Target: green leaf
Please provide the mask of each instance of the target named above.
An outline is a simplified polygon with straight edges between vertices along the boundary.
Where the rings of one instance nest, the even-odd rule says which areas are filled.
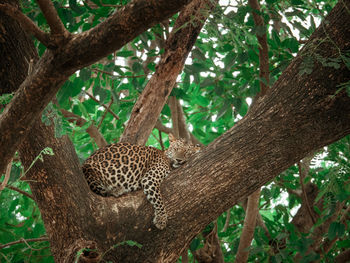
[[[127,57],[134,56],[134,52],[133,51],[125,50],[124,51],[120,51],[115,54],[118,56],[123,57]]]
[[[287,38],[289,39],[285,39],[282,43],[283,47],[289,48],[293,53],[294,53],[298,52],[299,46],[299,42],[294,38]]]
[[[78,7],[77,0],[69,0],[69,5],[72,10],[78,15],[82,15],[85,11],[84,8],[83,8],[79,6]]]
[[[143,69],[143,68],[142,64],[138,62],[134,62],[132,65],[132,70],[133,72],[138,73],[142,71]]]
[[[304,1],[300,0],[293,0],[291,1],[292,5],[304,5]]]
[[[82,81],[84,81],[84,82],[90,79],[91,77],[91,70],[87,68],[84,68],[80,70],[80,74],[79,74]]]
[[[328,232],[328,236],[329,240],[332,240],[336,238],[337,237],[339,238],[343,236],[345,232],[345,228],[344,224],[337,222],[332,222],[330,225]]]
[[[299,75],[307,74],[311,74],[313,70],[314,64],[314,60],[311,56],[307,56],[302,58],[304,59],[300,65],[299,70]]]
[[[13,164],[11,168],[10,178],[9,180],[9,184],[14,182],[18,180],[20,177],[22,170],[18,165],[14,164]]]
[[[197,250],[198,249],[200,244],[200,240],[198,238],[194,238],[191,243],[190,246],[190,250],[193,251]]]
[[[204,55],[200,49],[196,48],[192,50],[192,54],[193,58],[195,58],[202,61],[205,61],[206,59],[205,55]]]
[[[350,239],[346,239],[348,240],[341,240],[337,241],[337,246],[340,248],[350,248]]]

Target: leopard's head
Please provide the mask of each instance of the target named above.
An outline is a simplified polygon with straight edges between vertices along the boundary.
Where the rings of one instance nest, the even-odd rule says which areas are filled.
[[[200,152],[200,146],[198,145],[193,145],[189,143],[185,142],[185,140],[181,139],[177,139],[171,134],[169,134],[169,139],[170,145],[168,149],[167,149],[165,153],[166,155],[170,160],[172,167],[176,168],[182,165],[193,155],[199,152]]]

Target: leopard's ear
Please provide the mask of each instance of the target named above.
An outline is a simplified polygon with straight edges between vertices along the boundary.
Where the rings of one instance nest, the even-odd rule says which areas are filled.
[[[176,141],[176,137],[171,133],[168,134],[169,140],[169,142],[172,143],[172,142]]]

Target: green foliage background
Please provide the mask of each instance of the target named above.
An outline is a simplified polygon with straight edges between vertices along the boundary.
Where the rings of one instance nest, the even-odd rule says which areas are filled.
[[[266,28],[255,27],[248,1],[228,1],[217,6],[205,25],[195,45],[171,95],[181,100],[189,129],[203,144],[208,144],[229,129],[247,113],[251,101],[259,90],[259,70],[258,42],[256,36],[267,30],[271,85],[275,82],[315,29],[319,23],[329,12],[337,1],[266,0],[261,6]],[[84,161],[97,147],[85,129],[92,124],[96,125],[108,143],[116,142],[122,133],[133,106],[154,71],[163,49],[151,42],[162,41],[170,32],[160,24],[143,33],[126,46],[102,60],[73,74],[56,95],[57,104],[50,104],[45,110],[42,120],[48,125],[54,123],[57,136],[68,135],[74,143],[79,158]],[[310,234],[300,234],[290,222],[301,203],[300,199],[288,193],[289,189],[295,190],[300,189],[300,184],[297,166],[293,166],[263,188],[260,203],[260,211],[272,237],[278,241],[285,240],[287,246],[272,254],[268,239],[260,227],[256,228],[254,241],[251,247],[250,261],[292,262],[292,256],[298,252],[304,254],[311,243]],[[329,217],[336,202],[343,201],[348,207],[350,198],[349,180],[350,136],[315,153],[311,168],[304,182],[313,181],[320,190],[319,199],[326,196],[320,223]],[[0,245],[21,239],[37,238],[45,235],[45,229],[35,202],[26,196],[6,187],[1,193],[0,232]],[[59,15],[67,29],[72,33],[86,31],[100,23],[115,10],[127,4],[128,0],[93,0],[89,1],[61,0],[54,3]],[[226,262],[233,262],[237,250],[245,213],[239,204],[229,210],[230,218],[227,230],[222,232],[228,214],[224,213],[217,220],[219,237]],[[49,242],[21,243],[0,249],[0,262],[53,262],[49,248]],[[339,239],[322,260],[326,262],[331,261],[338,253],[350,247],[348,220],[346,225],[337,220],[332,223],[326,236]],[[24,12],[44,30],[49,30],[45,20],[35,1],[21,0],[21,6]],[[23,169],[19,161],[14,159],[9,185],[30,193],[29,185],[20,179]],[[313,61],[323,59],[316,54],[306,56],[299,73],[308,75],[313,69]],[[68,110],[87,121],[81,128],[62,116],[61,109]],[[349,54],[340,54],[339,58],[324,62],[325,66],[337,67],[344,61],[350,69]],[[166,104],[159,119],[166,126],[171,125],[170,108]],[[158,131],[154,130],[147,144],[160,148]],[[194,251],[204,245],[201,234],[193,240],[189,250]],[[2,105],[7,103],[13,97],[9,94],[0,98]],[[46,48],[34,39],[40,56]],[[319,255],[308,255],[302,262],[314,261]],[[107,105],[118,118],[107,111],[103,105]],[[177,16],[169,20],[170,29]],[[97,101],[89,97],[87,93],[93,96]]]

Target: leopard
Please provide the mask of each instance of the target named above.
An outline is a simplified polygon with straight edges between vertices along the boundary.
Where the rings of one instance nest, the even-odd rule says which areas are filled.
[[[99,149],[86,159],[82,167],[83,173],[90,188],[94,193],[104,197],[112,196],[117,197],[132,191],[142,190],[148,200],[154,208],[153,224],[160,230],[166,228],[168,218],[160,190],[160,186],[165,177],[174,169],[178,168],[189,160],[195,154],[201,151],[201,146],[188,143],[183,139],[177,139],[174,135],[169,134],[169,145],[168,149],[164,151],[150,146],[142,146],[125,142],[115,143],[106,146]]]

